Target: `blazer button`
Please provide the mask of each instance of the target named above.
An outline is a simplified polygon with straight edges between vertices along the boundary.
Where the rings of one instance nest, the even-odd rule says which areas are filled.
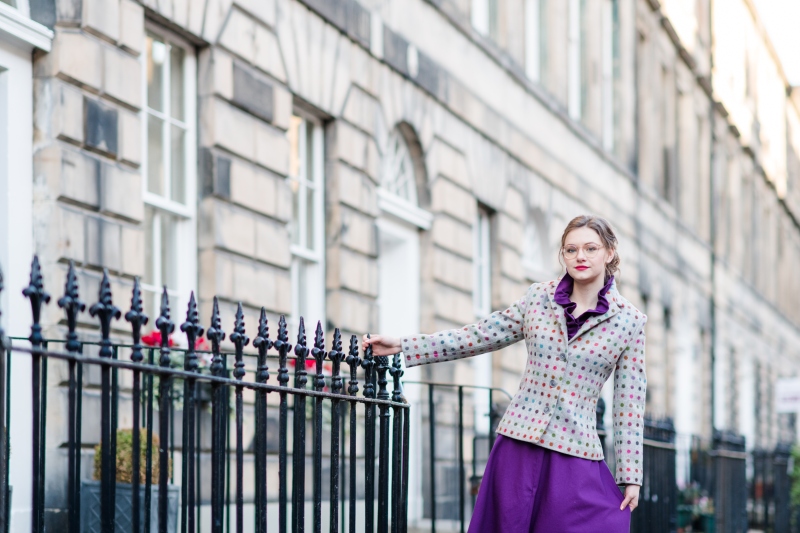
[[[562,361],[566,361],[567,359],[567,358],[566,354],[563,353],[559,355],[559,357]]]
[[[550,381],[550,386],[552,387],[556,387],[557,383],[554,379]]]
[[[543,410],[544,413],[549,413],[550,409],[549,406],[545,406]]]

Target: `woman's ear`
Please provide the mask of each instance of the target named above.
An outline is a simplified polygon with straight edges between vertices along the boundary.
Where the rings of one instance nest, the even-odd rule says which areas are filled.
[[[611,253],[612,252],[606,260],[605,262],[606,264],[610,264],[614,259],[616,256],[616,251],[615,249],[611,249]]]

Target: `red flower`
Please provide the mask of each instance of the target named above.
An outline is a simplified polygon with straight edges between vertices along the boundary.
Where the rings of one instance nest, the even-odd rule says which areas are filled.
[[[208,342],[205,338],[201,337],[201,338],[197,340],[195,347],[196,350],[207,351],[208,351],[212,348]]]
[[[148,334],[143,336],[141,340],[144,345],[151,346],[161,346],[161,332],[157,330],[153,330]],[[171,336],[168,339],[168,346],[171,347],[175,344]]]

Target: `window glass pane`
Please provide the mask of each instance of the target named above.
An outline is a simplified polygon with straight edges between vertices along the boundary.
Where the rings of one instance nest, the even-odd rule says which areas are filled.
[[[307,187],[306,192],[306,248],[310,250],[314,250],[316,245],[314,233],[315,223],[315,190]]]
[[[297,263],[296,267],[297,277],[297,298],[298,298],[296,311],[297,315],[309,319],[313,319],[313,317],[308,317],[308,285],[310,280],[308,278],[308,266],[305,260],[300,259],[296,259]]]
[[[163,213],[161,215],[161,284],[173,290],[177,288],[177,228],[178,223],[176,218]]]
[[[290,144],[290,160],[289,175],[293,177],[298,177],[300,170],[300,146],[299,131],[302,123],[302,119],[296,116],[292,116],[287,134]]]
[[[152,35],[148,35],[146,40],[147,58],[147,105],[151,108],[159,111],[163,111],[164,66],[167,52],[167,47],[162,40]]]
[[[165,179],[163,139],[163,121],[156,117],[148,116],[148,138],[147,142],[148,158],[148,191],[160,195],[165,195]]]
[[[177,126],[172,126],[171,143],[171,172],[170,176],[171,180],[171,196],[172,200],[182,203],[186,203],[185,192],[185,176],[186,172],[185,163],[186,134],[184,130]]]
[[[180,120],[184,120],[185,111],[184,92],[184,50],[177,46],[171,46],[170,53],[170,90],[171,94],[170,109],[171,116]]]
[[[145,235],[145,273],[144,282],[147,284],[151,284],[155,283],[154,274],[154,234],[154,223],[155,211],[149,207],[145,207],[145,213],[144,229]]]
[[[292,244],[300,244],[300,237],[301,233],[300,228],[300,183],[296,180],[290,180],[290,186],[292,190],[292,219],[290,229]]]

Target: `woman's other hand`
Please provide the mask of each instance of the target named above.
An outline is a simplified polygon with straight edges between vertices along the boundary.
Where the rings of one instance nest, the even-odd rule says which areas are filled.
[[[639,494],[641,486],[633,484],[629,484],[625,486],[624,499],[620,506],[620,510],[622,510],[627,506],[629,506],[632,512],[638,506]]]
[[[401,352],[401,345],[399,339],[393,337],[378,335],[373,335],[368,339],[366,334],[362,338],[362,343],[365,349],[367,345],[371,345],[373,349],[373,355],[378,356],[387,356],[396,354]]]

